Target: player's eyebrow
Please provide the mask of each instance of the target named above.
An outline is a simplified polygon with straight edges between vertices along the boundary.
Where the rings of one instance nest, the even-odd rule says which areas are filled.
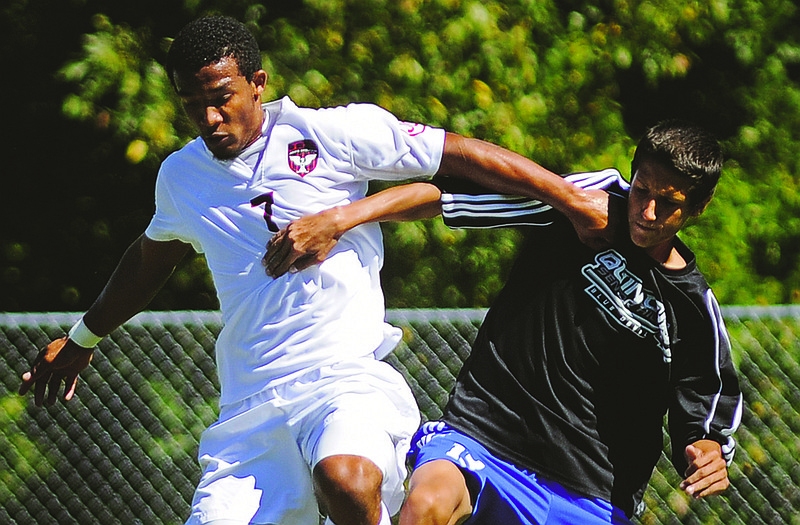
[[[216,85],[202,91],[211,95],[216,95],[223,92],[228,91],[235,81],[234,77],[226,76],[219,81]],[[197,95],[198,91],[191,91],[189,92],[179,84],[176,87],[177,94],[181,97],[189,97]]]

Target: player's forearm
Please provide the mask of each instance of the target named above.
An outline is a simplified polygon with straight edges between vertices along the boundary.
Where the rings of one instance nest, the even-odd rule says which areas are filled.
[[[373,222],[398,221],[410,221],[434,217],[441,213],[440,192],[438,188],[432,184],[421,182],[392,187],[347,205],[330,210],[336,217],[335,222],[338,233],[337,237],[356,226]]]
[[[463,178],[501,193],[531,197],[550,205],[570,218],[582,213],[587,204],[587,192],[581,188],[568,182],[558,175],[520,155],[482,140],[463,137],[456,134],[448,133],[445,144],[445,151],[439,174]]]
[[[100,295],[84,316],[84,321],[89,330],[98,336],[105,336],[145,308],[170,276],[177,263],[188,248],[183,244],[155,243],[142,236],[129,247]]]
[[[344,233],[359,225],[373,222],[414,220],[432,217],[441,213],[440,192],[436,186],[426,183],[414,183],[393,187],[346,205],[333,208],[295,220],[271,238],[267,246],[267,250],[262,262],[268,275],[276,279],[289,271],[299,271],[324,261],[327,256]]]

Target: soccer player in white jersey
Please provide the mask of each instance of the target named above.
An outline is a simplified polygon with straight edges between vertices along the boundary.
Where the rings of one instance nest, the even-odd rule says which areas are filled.
[[[156,184],[156,211],[146,231],[131,244],[97,300],[67,335],[44,347],[22,379],[20,395],[33,389],[35,405],[53,404],[60,394],[66,402],[74,395],[78,374],[90,364],[95,346],[104,337],[147,306],[190,247],[205,254],[219,297],[224,324],[215,348],[221,389],[219,420],[202,435],[199,454],[202,471],[187,524],[318,524],[318,508],[336,525],[387,525],[402,501],[406,451],[420,419],[412,394],[400,374],[380,360],[400,339],[400,331],[386,323],[379,273],[384,253],[378,224],[364,224],[344,233],[321,264],[306,268],[301,259],[292,272],[261,263],[268,241],[295,218],[359,201],[365,196],[369,180],[422,178],[441,173],[476,180],[498,191],[545,199],[563,210],[586,237],[603,236],[608,200],[603,192],[586,192],[526,159],[493,145],[422,125],[401,122],[386,111],[367,103],[317,110],[298,107],[287,98],[262,105],[261,96],[268,80],[256,42],[240,22],[213,16],[192,22],[175,38],[167,60],[168,75],[200,137],[163,161]]]

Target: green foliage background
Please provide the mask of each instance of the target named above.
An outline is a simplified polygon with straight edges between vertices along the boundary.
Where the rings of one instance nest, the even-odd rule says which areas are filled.
[[[11,0],[0,7],[0,44],[4,59],[4,189],[0,195],[0,311],[83,310],[91,304],[126,247],[145,227],[152,212],[152,190],[159,162],[193,135],[161,68],[170,37],[189,20],[212,11],[245,20],[260,42],[270,80],[265,100],[290,95],[299,105],[320,106],[373,101],[401,117],[502,144],[559,173],[615,167],[628,176],[632,150],[645,127],[665,117],[687,117],[712,129],[724,143],[728,160],[716,199],[705,214],[683,234],[723,304],[800,303],[800,165],[795,151],[800,134],[800,14],[790,0],[649,0],[515,0],[504,2],[460,0],[308,0],[301,2],[255,2],[248,0],[145,0],[135,3],[106,0]],[[387,258],[383,278],[389,307],[486,307],[500,288],[519,241],[518,231],[454,232],[435,221],[385,225]],[[155,309],[210,309],[218,305],[201,256],[186,259],[151,307]]]

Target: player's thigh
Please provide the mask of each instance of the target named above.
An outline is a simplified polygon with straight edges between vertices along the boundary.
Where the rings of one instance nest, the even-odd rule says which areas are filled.
[[[415,469],[409,482],[409,494],[401,512],[400,525],[406,525],[416,523],[428,523],[454,525],[467,519],[472,514],[472,507],[471,496],[463,473],[460,468],[449,460],[440,459],[427,462]]]
[[[369,358],[353,362],[342,363],[325,371],[324,377],[304,386],[292,385],[293,407],[304,416],[296,429],[303,454],[314,470],[321,460],[335,456],[358,456],[368,460],[380,469],[382,498],[391,514],[398,512],[404,497],[404,484],[407,474],[405,460],[411,437],[419,424],[419,415],[414,398],[401,376],[387,364]]]
[[[332,412],[324,424],[317,428],[309,441],[316,488],[324,493],[350,492],[365,497],[371,494],[379,496],[393,515],[398,511],[404,496],[404,483],[407,473],[404,462],[405,447],[401,448],[395,438],[377,418],[366,417],[356,410],[343,409]]]
[[[245,408],[232,415],[226,414],[202,434],[198,453],[202,474],[194,495],[187,525],[207,525],[221,520],[242,525],[276,523],[298,525],[316,525],[318,521],[317,505],[314,496],[309,468],[301,454],[293,435],[287,426],[283,413],[266,403]]]

